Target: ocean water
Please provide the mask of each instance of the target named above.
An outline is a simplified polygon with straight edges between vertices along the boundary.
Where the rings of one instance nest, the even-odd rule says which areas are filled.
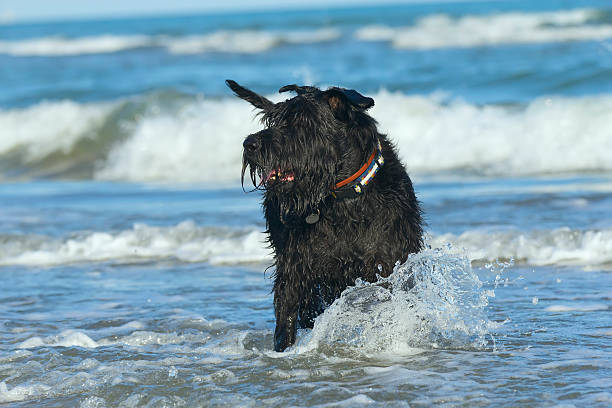
[[[239,406],[356,407],[484,406],[609,407],[612,403],[612,4],[608,0],[453,2],[281,12],[259,12],[0,25],[0,406],[150,407]],[[244,193],[240,185],[241,139],[260,128],[250,105],[232,96],[223,81],[229,77],[279,102],[278,87],[293,83],[354,88],[376,100],[371,113],[398,148],[425,212],[428,247],[375,284],[358,281],[317,319],[314,329],[299,331],[297,344],[284,353],[274,353],[270,263],[258,193]]]

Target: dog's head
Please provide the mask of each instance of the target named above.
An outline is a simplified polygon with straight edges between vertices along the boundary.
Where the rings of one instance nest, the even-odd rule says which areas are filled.
[[[283,86],[278,92],[293,91],[298,95],[277,104],[231,80],[226,80],[227,85],[240,97],[259,109],[264,129],[248,136],[244,141],[242,180],[248,167],[251,180],[256,188],[265,189],[267,195],[275,195],[278,200],[290,203],[291,210],[300,213],[316,205],[328,195],[336,183],[356,171],[371,152],[375,142],[376,132],[376,122],[364,112],[374,104],[373,99],[363,96],[356,91],[333,87],[323,91],[315,87],[291,85]]]

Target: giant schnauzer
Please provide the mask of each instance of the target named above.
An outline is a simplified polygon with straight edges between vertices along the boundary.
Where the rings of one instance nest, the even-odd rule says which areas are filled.
[[[244,139],[242,181],[247,169],[255,188],[263,190],[263,205],[269,243],[274,252],[275,270],[273,291],[276,322],[274,345],[275,351],[282,351],[295,342],[297,328],[312,328],[316,317],[358,278],[374,283],[379,275],[388,277],[397,261],[404,262],[410,253],[418,252],[422,247],[422,225],[421,212],[410,179],[391,142],[376,129],[377,122],[365,112],[374,105],[374,100],[353,90],[333,87],[323,91],[315,87],[291,85],[283,86],[278,92],[294,91],[297,96],[276,104],[229,79],[226,84],[240,97],[259,109],[264,129]]]

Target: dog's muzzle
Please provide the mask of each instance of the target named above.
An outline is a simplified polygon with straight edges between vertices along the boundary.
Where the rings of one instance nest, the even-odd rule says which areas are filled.
[[[255,134],[254,134],[247,136],[243,143],[243,147],[245,151],[245,153],[252,155],[256,153],[260,145],[259,137]]]

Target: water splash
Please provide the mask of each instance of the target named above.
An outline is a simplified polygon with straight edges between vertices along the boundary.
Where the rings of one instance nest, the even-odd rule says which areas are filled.
[[[313,330],[302,337],[295,350],[300,352],[323,346],[346,346],[367,352],[382,353],[408,353],[418,349],[485,349],[488,343],[490,323],[485,312],[492,291],[483,289],[483,285],[472,269],[469,258],[464,254],[449,247],[434,249],[429,248],[417,254],[412,254],[405,263],[396,265],[392,274],[373,283],[358,280],[355,286],[346,289],[342,294],[316,321]]]

